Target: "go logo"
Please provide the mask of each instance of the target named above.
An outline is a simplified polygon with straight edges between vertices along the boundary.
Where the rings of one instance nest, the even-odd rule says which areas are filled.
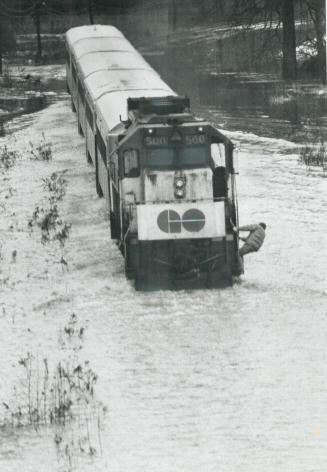
[[[204,227],[205,223],[205,216],[203,212],[197,209],[189,209],[183,213],[182,217],[174,210],[165,210],[161,212],[158,216],[157,221],[158,226],[160,230],[166,233],[180,233],[183,228],[190,232],[198,232]]]

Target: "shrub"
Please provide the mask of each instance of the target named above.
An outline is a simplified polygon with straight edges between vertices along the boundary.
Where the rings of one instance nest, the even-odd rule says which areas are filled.
[[[32,229],[35,225],[41,229],[41,242],[45,244],[51,241],[58,241],[63,248],[69,235],[71,225],[63,221],[59,214],[57,202],[62,200],[66,192],[67,182],[64,177],[66,170],[60,173],[53,172],[48,178],[43,179],[43,183],[44,189],[48,191],[49,197],[48,197],[50,206],[47,208],[41,208],[37,206],[34,211],[31,218],[28,223],[29,228]]]
[[[68,351],[72,352],[67,359],[58,362],[52,372],[47,358],[43,358],[41,366],[37,357],[29,352],[23,357],[18,360],[18,364],[23,368],[24,374],[22,383],[24,388],[22,390],[23,396],[19,399],[22,403],[19,407],[21,420],[24,425],[31,424],[64,423],[69,418],[73,418],[78,411],[73,409],[74,405],[83,403],[90,404],[95,395],[95,386],[98,377],[91,368],[89,361],[81,362],[78,357],[82,346],[85,328],[79,325],[76,315],[72,314],[69,319],[68,324],[58,331],[58,342],[60,347],[64,352]],[[8,404],[6,410],[14,411]]]
[[[41,208],[37,206],[34,211],[31,219],[27,225],[32,229],[35,224],[40,228],[41,232],[41,242],[45,244],[51,241],[59,241],[60,245],[64,246],[67,239],[68,238],[71,225],[64,222],[60,217],[57,205],[52,205],[48,208]]]
[[[8,169],[14,166],[16,161],[19,157],[19,153],[17,151],[11,150],[6,146],[8,145],[4,145],[0,150],[0,168]]]
[[[58,362],[53,372],[50,371],[48,359],[44,358],[42,363],[43,367],[40,369],[38,358],[28,352],[26,356],[19,359],[18,364],[24,369],[24,375],[21,404],[13,405],[5,404],[6,414],[6,423],[11,425],[12,427],[33,425],[38,426],[48,424],[58,424],[65,425],[67,421],[73,419],[80,414],[79,407],[88,406],[94,401],[95,389],[95,385],[98,377],[90,367],[89,362],[79,363],[77,358],[74,364],[71,359],[66,361]]]
[[[52,367],[47,358],[43,358],[41,363],[36,355],[29,352],[17,361],[23,370],[19,388],[14,387],[14,394],[9,402],[1,402],[4,413],[0,423],[0,427],[5,428],[30,427],[38,428],[49,424],[54,430],[54,443],[60,460],[69,465],[67,470],[71,471],[73,458],[82,453],[92,457],[97,453],[97,449],[102,450],[101,439],[101,432],[106,409],[96,397],[95,389],[98,377],[91,368],[88,361],[81,362],[78,357],[82,346],[84,327],[79,326],[76,315],[72,314],[67,325],[57,334],[62,353],[70,352],[64,359],[58,362]]]
[[[323,169],[327,168],[327,155],[324,143],[322,141],[317,145],[307,145],[303,147],[300,151],[300,155],[299,160],[307,166],[310,167],[322,167]]]
[[[55,172],[50,175],[50,177],[43,180],[44,189],[48,191],[50,195],[49,198],[50,203],[54,203],[62,200],[66,193],[67,182],[63,176],[66,171],[64,171],[59,174]]]
[[[42,137],[39,143],[35,146],[31,141],[29,142],[30,146],[30,150],[31,158],[37,160],[48,161],[52,159],[52,143],[46,139],[45,135],[46,134],[42,133]]]

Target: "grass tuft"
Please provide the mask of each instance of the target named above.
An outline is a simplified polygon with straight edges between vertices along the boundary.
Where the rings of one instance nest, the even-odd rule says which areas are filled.
[[[46,139],[45,135],[43,132],[42,135],[40,142],[36,145],[31,142],[32,141],[29,142],[30,146],[30,151],[31,159],[43,161],[50,161],[52,158],[52,143]]]

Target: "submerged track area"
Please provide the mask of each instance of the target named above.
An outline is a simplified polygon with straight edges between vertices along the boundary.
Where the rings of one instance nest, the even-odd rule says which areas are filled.
[[[29,127],[16,132],[16,146],[25,153],[29,140],[36,142],[43,131],[52,143],[53,159],[49,162],[32,161],[23,156],[6,176],[1,188],[12,188],[12,196],[1,201],[5,204],[0,227],[2,244],[0,314],[0,371],[7,382],[0,385],[0,401],[8,403],[20,375],[18,360],[30,352],[42,358],[50,355],[53,363],[64,354],[58,345],[57,334],[73,312],[87,329],[81,358],[89,360],[98,377],[97,394],[108,410],[102,437],[102,453],[91,458],[79,458],[76,463],[77,472],[112,471],[199,472],[270,471],[294,469],[298,472],[325,471],[326,458],[327,410],[325,395],[327,386],[326,309],[326,265],[323,260],[327,219],[322,217],[327,181],[299,167],[295,150],[289,142],[234,134],[241,143],[240,166],[241,224],[263,219],[267,222],[267,238],[260,252],[248,257],[245,274],[239,285],[223,290],[140,293],[125,279],[123,261],[117,248],[109,239],[109,222],[104,220],[104,203],[95,194],[94,169],[85,162],[83,139],[78,136],[76,123],[67,99],[35,114]],[[0,470],[15,472],[19,470],[46,472],[60,470],[50,430],[37,432],[1,430]],[[69,185],[61,208],[63,218],[73,226],[64,253],[67,267],[60,263],[61,253],[55,245],[42,245],[38,232],[29,233],[27,223],[36,205],[44,204],[43,178],[64,170]],[[14,263],[12,254],[15,249],[18,253]]]

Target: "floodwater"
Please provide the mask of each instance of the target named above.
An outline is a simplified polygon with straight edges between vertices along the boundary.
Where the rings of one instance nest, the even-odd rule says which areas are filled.
[[[86,165],[83,139],[77,135],[75,118],[66,99],[30,117],[26,127],[23,118],[15,122],[16,143],[22,150],[44,130],[53,147],[53,159],[49,162],[31,161],[24,155],[3,179],[3,186],[12,189],[10,196],[3,202],[0,227],[2,240],[0,322],[0,401],[12,406],[26,403],[26,381],[19,360],[29,352],[37,359],[47,358],[50,366],[72,354],[72,345],[58,342],[58,335],[74,312],[85,333],[79,354],[81,361],[88,360],[98,377],[95,393],[107,410],[100,429],[90,425],[90,440],[96,452],[91,454],[76,446],[85,433],[76,421],[59,430],[66,438],[66,447],[59,451],[55,444],[56,425],[11,427],[6,421],[6,407],[3,411],[3,426],[0,430],[0,470],[6,472],[27,471],[132,472],[257,472],[268,471],[325,472],[327,459],[327,334],[326,203],[327,179],[322,170],[308,170],[298,162],[299,147],[283,136],[261,134],[253,121],[250,130],[245,116],[243,129],[236,114],[229,135],[240,148],[238,188],[240,223],[267,222],[267,238],[260,252],[247,256],[245,274],[232,288],[222,290],[140,293],[124,277],[123,261],[117,248],[110,240],[103,201],[96,198],[92,167]],[[52,172],[66,170],[67,193],[60,206],[64,219],[73,225],[64,251],[54,244],[42,245],[37,231],[29,232],[27,223],[35,206],[44,204],[45,196],[41,181]],[[229,129],[221,117],[232,120],[233,113],[216,106],[213,99],[210,107],[195,105],[200,115],[206,113],[219,127]],[[267,129],[274,118],[257,116],[257,124],[266,119]],[[65,266],[59,262],[62,255],[67,262]]]
[[[16,66],[12,66],[7,76],[5,74],[0,88],[1,92],[0,99],[0,134],[4,134],[5,130],[5,122],[9,121],[18,116],[35,112],[40,110],[63,97],[66,91],[65,71],[61,63],[60,65],[28,66],[22,67]]]

